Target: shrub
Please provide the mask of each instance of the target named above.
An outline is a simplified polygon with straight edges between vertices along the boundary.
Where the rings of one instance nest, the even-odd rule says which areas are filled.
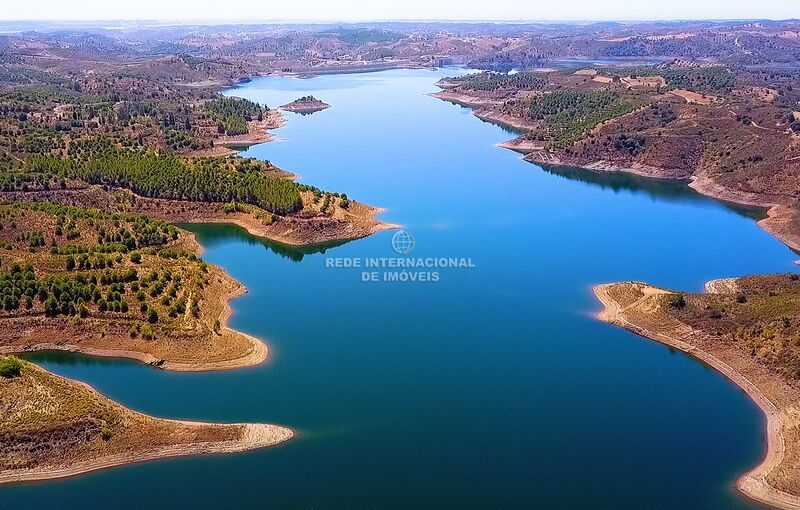
[[[614,145],[616,149],[622,152],[626,152],[633,157],[643,151],[646,143],[646,140],[644,136],[637,134],[632,135],[624,133],[617,135]]]
[[[677,309],[683,309],[686,305],[686,301],[684,293],[674,293],[667,298],[667,302],[670,307]]]
[[[21,374],[22,364],[21,360],[13,356],[9,356],[2,359],[0,359],[0,377],[9,378],[19,377]]]

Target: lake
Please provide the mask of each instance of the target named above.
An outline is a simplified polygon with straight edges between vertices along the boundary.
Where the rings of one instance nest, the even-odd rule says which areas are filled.
[[[740,390],[715,371],[682,354],[596,320],[591,284],[622,280],[642,280],[666,287],[698,292],[708,279],[756,273],[792,271],[795,254],[754,224],[761,211],[730,206],[698,195],[684,184],[532,165],[495,145],[513,135],[473,116],[469,110],[428,96],[438,78],[464,72],[458,69],[389,71],[367,74],[259,78],[226,93],[276,106],[310,94],[332,105],[330,109],[310,115],[285,114],[287,121],[274,142],[252,147],[244,155],[268,160],[300,176],[300,181],[387,209],[381,219],[401,224],[415,239],[414,253],[399,256],[393,249],[391,231],[336,246],[297,250],[254,238],[232,225],[192,226],[206,250],[204,258],[225,268],[251,291],[233,302],[231,326],[266,340],[271,350],[267,364],[245,370],[192,374],[164,372],[132,362],[49,352],[28,356],[52,371],[87,382],[124,405],[158,416],[201,420],[273,422],[295,428],[299,437],[280,447],[237,455],[181,459],[123,467],[71,479],[0,488],[0,500],[9,508],[134,508],[419,509],[596,509],[755,508],[734,493],[734,478],[758,461],[764,450],[764,422],[759,411]],[[436,268],[437,281],[383,281],[400,270],[330,267],[331,262],[382,258],[469,258],[475,267]],[[379,281],[361,281],[374,270]]]

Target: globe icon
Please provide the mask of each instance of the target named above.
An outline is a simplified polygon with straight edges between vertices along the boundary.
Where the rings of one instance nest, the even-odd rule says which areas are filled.
[[[392,240],[392,248],[398,253],[402,255],[407,255],[411,253],[415,246],[415,239],[408,231],[400,230],[393,235]]]

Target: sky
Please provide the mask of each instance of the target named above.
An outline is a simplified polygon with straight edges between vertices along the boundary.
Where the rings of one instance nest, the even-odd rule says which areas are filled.
[[[494,0],[283,0],[278,2],[270,0],[33,0],[29,2],[6,0],[0,11],[0,20],[158,20],[183,21],[212,20],[265,21],[354,21],[389,20],[628,20],[719,19],[777,19],[800,18],[800,0]]]

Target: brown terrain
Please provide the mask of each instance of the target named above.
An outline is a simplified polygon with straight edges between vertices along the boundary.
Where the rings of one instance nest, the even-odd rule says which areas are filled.
[[[106,190],[99,186],[79,186],[74,189],[0,193],[0,197],[15,200],[55,203],[86,208],[97,207],[116,213],[139,214],[174,223],[229,223],[241,226],[253,235],[291,246],[307,246],[362,238],[383,230],[398,228],[397,225],[381,222],[374,218],[384,210],[349,200],[347,208],[340,206],[344,199],[331,197],[327,208],[323,211],[324,200],[316,200],[312,192],[302,192],[303,210],[280,216],[248,204],[237,204],[234,211],[226,210],[227,204],[143,197],[123,189]]]
[[[526,134],[499,146],[525,153],[524,160],[539,164],[575,167],[607,172],[626,172],[653,178],[686,180],[699,192],[722,200],[766,208],[768,216],[760,225],[795,250],[800,251],[800,124],[794,119],[793,110],[777,104],[772,94],[751,86],[737,87],[735,81],[728,92],[715,82],[697,86],[697,91],[659,86],[665,78],[657,75],[645,84],[610,69],[603,69],[613,80],[605,85],[590,80],[595,73],[528,73],[537,83],[535,90],[530,90],[528,82],[521,82],[527,87],[477,82],[475,76],[457,80],[444,80],[438,84],[443,90],[433,96],[475,108],[476,116],[521,130]],[[584,97],[604,92],[615,98],[610,105],[641,105],[626,113],[610,115],[593,122],[553,115],[536,118],[528,111],[566,91]],[[689,68],[685,75],[705,77],[703,69]],[[663,74],[680,76],[679,67],[665,67]],[[715,80],[727,80],[723,71],[718,71]],[[469,86],[495,87],[491,90],[473,89]],[[715,93],[704,91],[717,86]]]
[[[158,419],[128,409],[105,398],[87,385],[57,376],[26,362],[0,356],[0,364],[6,369],[0,381],[0,484],[66,477],[120,465],[179,456],[233,453],[272,446],[292,439],[292,429],[267,424],[217,424]],[[13,362],[18,367],[13,371],[8,368]]]
[[[800,368],[798,364],[800,321],[800,280],[796,274],[791,275],[755,276],[709,282],[705,294],[684,294],[633,282],[599,285],[593,289],[604,308],[598,315],[599,319],[625,328],[637,334],[685,352],[711,366],[742,388],[767,416],[767,453],[760,463],[737,480],[737,488],[749,498],[775,507],[791,509],[800,508],[800,429]]]
[[[41,350],[67,350],[93,355],[131,358],[163,369],[184,371],[219,370],[260,364],[267,358],[267,347],[262,341],[228,328],[226,323],[230,313],[229,300],[245,292],[244,288],[219,268],[205,264],[195,257],[201,250],[192,235],[182,230],[168,227],[174,238],[129,253],[111,252],[104,248],[116,245],[96,244],[89,238],[91,230],[114,231],[112,217],[83,219],[76,208],[76,216],[64,216],[81,234],[79,238],[68,241],[57,234],[59,216],[37,209],[37,203],[25,208],[15,204],[0,205],[4,219],[0,240],[6,246],[0,253],[1,271],[13,271],[14,264],[30,264],[34,276],[43,283],[49,277],[96,281],[98,293],[92,300],[84,300],[87,312],[80,316],[62,308],[51,314],[42,298],[32,299],[29,304],[12,310],[8,303],[0,313],[0,326],[4,332],[0,339],[0,354]],[[125,302],[124,308],[103,310],[101,301],[105,295],[105,302]],[[35,248],[37,236],[51,241],[51,249]],[[111,275],[126,275],[132,275],[120,279],[119,289],[112,290]],[[85,255],[64,255],[56,250],[83,251]],[[148,321],[150,309],[158,315]],[[137,226],[132,218],[126,225]]]
[[[213,141],[213,145],[204,149],[198,149],[191,152],[191,156],[227,156],[236,154],[241,151],[241,148],[268,142],[273,141],[275,136],[270,130],[281,128],[285,123],[283,117],[279,111],[275,110],[270,110],[261,122],[254,120],[248,122],[248,133],[240,135],[222,135]]]
[[[500,145],[525,154],[526,161],[691,181],[691,186],[713,197],[770,209],[761,226],[800,251],[800,49],[800,23],[792,20],[670,23],[504,24],[416,23],[319,25],[175,26],[141,23],[141,31],[99,28],[54,30],[49,26],[13,26],[0,36],[0,201],[0,283],[3,287],[0,353],[51,348],[134,358],[168,370],[213,370],[252,365],[266,359],[264,343],[226,327],[228,300],[245,290],[222,271],[199,260],[200,249],[188,233],[164,222],[221,222],[238,224],[253,234],[293,246],[359,238],[391,226],[374,219],[381,210],[307,186],[297,185],[287,208],[280,190],[265,196],[210,187],[208,175],[221,175],[235,184],[242,175],[268,187],[254,172],[286,180],[294,177],[269,164],[228,157],[244,146],[269,141],[283,119],[277,110],[242,99],[221,97],[218,90],[269,74],[301,76],[460,64],[490,72],[442,81],[436,97],[473,108],[477,117],[519,130],[521,137]],[[800,420],[797,415],[798,289],[790,275],[715,282],[706,294],[686,295],[638,284],[612,284],[594,289],[606,308],[602,318],[701,358],[741,386],[767,414],[769,435],[767,458],[736,484],[748,497],[782,508],[800,508]],[[291,438],[292,431],[275,426],[194,424],[147,417],[113,403],[83,385],[55,376],[24,362],[0,356],[0,483],[65,476],[115,465],[177,455],[231,452],[276,444]],[[78,178],[86,162],[110,162],[130,153],[140,156],[136,163],[173,172],[154,187],[148,172],[117,175],[108,169],[89,183]],[[58,158],[44,171],[30,171],[34,157]],[[150,196],[133,193],[132,175]],[[615,62],[607,66],[584,66],[586,59]]]

